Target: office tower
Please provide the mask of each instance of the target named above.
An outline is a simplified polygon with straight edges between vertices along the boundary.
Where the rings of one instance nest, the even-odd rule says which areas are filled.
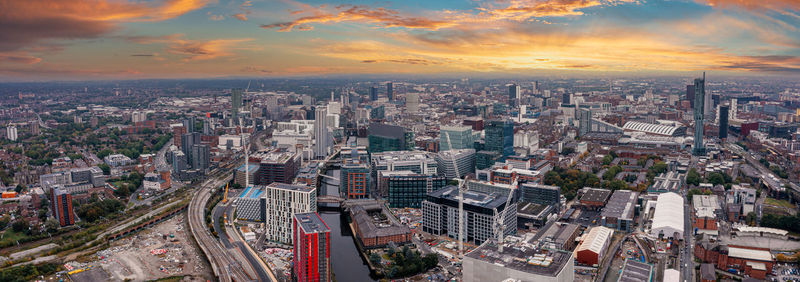
[[[173,172],[178,173],[187,169],[188,165],[188,162],[186,154],[185,154],[181,151],[174,151],[172,154],[172,164]]]
[[[389,101],[393,101],[394,99],[393,87],[393,83],[392,82],[388,82],[386,85],[387,89],[387,97]]]
[[[539,184],[531,183],[523,183],[520,187],[522,194],[522,201],[529,202],[544,205],[551,205],[560,206],[560,188],[556,186],[543,185]]]
[[[729,111],[730,111],[728,116],[730,120],[737,120],[738,103],[738,99],[736,98],[732,98],[730,101],[730,107]]]
[[[421,204],[425,199],[427,194],[431,192],[436,191],[445,187],[447,182],[446,178],[442,176],[425,175],[414,173],[409,170],[404,172],[396,172],[385,177],[384,182],[387,190],[389,205],[392,208],[421,208]]]
[[[704,98],[703,107],[703,112],[705,116],[704,119],[706,120],[710,120],[714,118],[714,114],[713,109],[715,104],[711,98],[716,95],[714,95],[710,94],[712,93],[704,92],[703,96]],[[703,88],[704,90],[705,91],[705,83]]]
[[[41,134],[39,122],[35,120],[29,122],[30,131],[32,135],[37,135]],[[95,125],[94,127],[96,127]]]
[[[579,128],[579,136],[583,136],[591,131],[591,123],[592,113],[591,109],[587,108],[579,108],[578,110]]]
[[[195,132],[196,117],[192,116],[191,117],[187,117],[184,121],[183,119],[183,125],[186,129],[188,134],[189,133]]]
[[[533,94],[535,95],[539,93],[539,82],[537,81],[536,80],[533,84]]]
[[[72,225],[76,222],[75,221],[72,203],[72,195],[60,189],[56,188],[50,188],[50,200],[51,210],[55,219],[59,221],[61,227]]]
[[[512,121],[494,120],[490,120],[486,126],[485,131],[485,150],[498,153],[504,157],[513,154],[513,145],[514,125]]]
[[[266,201],[262,201],[264,213],[266,230],[265,230],[266,240],[278,242],[285,244],[292,244],[293,216],[299,213],[305,213],[316,212],[317,208],[316,188],[303,185],[294,185],[276,182],[266,186],[256,185],[255,188],[264,190],[261,197]]]
[[[270,152],[266,154],[260,154],[260,162],[258,170],[256,173],[255,183],[266,185],[274,182],[287,183],[292,183],[298,172],[302,159],[302,155],[292,152]]]
[[[203,134],[206,135],[214,135],[212,131],[211,122],[211,118],[205,118],[203,121]]]
[[[331,281],[330,240],[330,234],[331,230],[316,212],[312,213],[300,213],[293,216],[293,253],[292,281],[315,281],[324,282]]]
[[[412,113],[416,113],[419,111],[419,107],[420,101],[419,93],[408,93],[406,97],[406,104],[407,112]]]
[[[18,135],[17,128],[14,126],[8,126],[6,129],[6,134],[8,139],[12,141],[16,141],[18,139]]]
[[[363,199],[369,197],[370,189],[369,190],[370,182],[370,169],[368,165],[364,163],[349,163],[341,166],[340,194],[344,196],[347,199]]]
[[[193,154],[192,153],[192,146],[196,144],[201,144],[201,134],[196,132],[188,133],[184,134],[181,138],[181,151],[186,155],[188,164],[192,164],[195,162],[192,158]]]
[[[414,143],[413,132],[401,126],[391,125],[379,123],[371,123],[368,129],[368,149],[370,153],[389,151],[400,151],[413,149]]]
[[[234,122],[238,122],[239,112],[239,111],[242,106],[242,97],[243,93],[241,88],[235,88],[231,90],[231,106],[232,118]]]
[[[694,138],[693,155],[697,156],[701,156],[705,155],[705,150],[703,142],[704,126],[705,113],[703,112],[706,107],[705,106],[705,73],[704,73],[702,78],[698,78],[694,80],[694,100],[695,102],[693,106],[694,110],[694,119],[695,127]]]
[[[728,136],[729,111],[729,106],[720,106],[719,109],[719,117],[718,121],[719,127],[719,138],[722,139],[726,139]]]
[[[562,96],[562,104],[571,104],[571,95],[568,93],[563,93]]]
[[[192,168],[202,170],[208,169],[210,165],[210,148],[208,145],[194,144],[191,149],[192,155],[191,159],[192,161]]]
[[[324,107],[317,107],[315,110],[315,120],[314,124],[315,136],[316,141],[314,147],[314,156],[318,158],[324,158],[328,156],[329,152],[330,138],[328,134],[328,129],[326,125],[327,113],[327,109]]]
[[[439,138],[440,150],[463,149],[473,148],[475,140],[471,127],[467,126],[441,126],[440,131]],[[449,137],[449,143],[448,140],[448,135]]]
[[[508,90],[508,104],[513,107],[519,102],[520,96],[520,87],[516,84],[510,84]]]
[[[462,178],[467,174],[475,172],[476,160],[476,153],[474,149],[457,149],[455,150],[447,150],[438,152],[435,158],[437,165],[438,174],[447,177],[448,179],[457,178]]]
[[[379,171],[398,171],[407,170],[416,173],[429,175],[433,174],[437,174],[437,164],[432,153],[421,151],[388,151],[384,152],[380,152],[372,153],[370,159],[373,175],[374,175]]]
[[[370,96],[370,100],[372,101],[376,101],[378,98],[378,91],[377,87],[373,86],[370,87],[370,93],[369,91]]]
[[[496,238],[496,233],[499,226],[495,226],[495,219],[505,216],[504,229],[504,235],[514,235],[517,230],[517,202],[512,200],[510,206],[506,208],[508,193],[487,193],[476,191],[469,191],[464,193],[465,199],[463,205],[466,220],[464,226],[467,235],[465,241],[476,245],[480,245],[490,238]],[[436,235],[445,235],[451,238],[458,238],[459,193],[456,186],[450,186],[428,194],[422,204],[423,231]]]
[[[694,97],[695,95],[695,85],[686,85],[686,99],[689,100],[691,109],[692,108],[694,108],[695,101]]]

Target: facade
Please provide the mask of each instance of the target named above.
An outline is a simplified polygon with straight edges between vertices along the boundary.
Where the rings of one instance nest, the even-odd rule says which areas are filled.
[[[514,154],[513,149],[514,123],[510,121],[492,120],[487,123],[485,130],[485,150],[499,153],[504,157],[509,156]]]
[[[72,225],[75,223],[75,217],[72,204],[72,195],[60,189],[56,188],[50,188],[50,194],[51,198],[50,200],[51,210],[55,219],[58,220],[61,227]]]
[[[315,109],[314,136],[315,140],[314,149],[314,156],[317,158],[323,158],[330,154],[331,136],[330,138],[329,132],[326,121],[327,115],[327,108],[319,106]]]
[[[332,267],[331,269],[330,246],[330,234],[331,230],[316,212],[312,213],[298,213],[293,216],[293,251],[292,280],[295,281],[321,281],[319,282],[331,281]]]
[[[191,146],[191,151],[192,159],[191,157],[192,165],[192,169],[204,170],[208,169],[210,165],[210,147],[207,145],[195,144]]]
[[[438,170],[438,174],[447,177],[448,179],[457,178],[461,178],[470,173],[475,173],[475,149],[461,149],[459,150],[447,150],[438,152],[435,158]]]
[[[717,121],[719,125],[719,138],[722,139],[726,139],[728,136],[729,113],[731,111],[728,106],[720,106],[718,111],[719,117],[718,121]]]
[[[440,129],[439,138],[440,150],[444,151],[454,149],[469,149],[474,147],[475,139],[471,127],[467,126],[441,126]],[[449,136],[449,142],[447,141]]]
[[[750,247],[733,245],[723,245],[715,243],[710,243],[704,240],[696,242],[694,250],[695,257],[703,262],[712,264],[718,269],[725,270],[734,269],[739,271],[745,275],[758,279],[766,279],[767,273],[771,273],[775,264],[775,259],[769,249],[765,248]]]
[[[390,151],[395,151],[412,150],[414,146],[413,137],[413,132],[409,131],[405,128],[401,126],[391,125],[379,123],[370,123],[368,131],[368,149],[370,153]]]
[[[412,234],[410,228],[399,222],[395,216],[380,202],[371,200],[367,200],[352,205],[350,209],[350,215],[352,219],[356,237],[364,248],[375,248],[384,247],[391,243],[399,245],[411,242]]]
[[[520,98],[521,95],[520,86],[516,84],[510,84],[508,90],[508,104],[513,107],[514,106],[518,104],[521,97]]]
[[[519,186],[522,192],[522,200],[528,202],[545,205],[549,205],[560,206],[560,187],[539,184],[529,183],[524,183]]]
[[[507,194],[495,193],[491,194],[467,190],[464,194],[465,234],[465,241],[478,245],[495,236],[498,227],[494,225],[495,218],[505,213],[504,232],[506,236],[516,233],[517,219],[517,204],[514,200],[506,210]],[[443,189],[429,193],[422,204],[423,218],[423,231],[436,235],[446,235],[452,238],[458,238],[458,189],[454,186],[450,186]]]
[[[231,107],[232,117],[235,123],[236,121],[237,123],[238,119],[239,110],[242,106],[242,96],[243,92],[241,88],[233,88],[231,91]]]
[[[447,182],[445,177],[430,175],[410,174],[404,175],[395,175],[386,177],[385,181],[388,192],[389,206],[392,208],[420,208],[428,193],[444,188]]]
[[[693,106],[694,116],[694,144],[692,153],[697,156],[701,156],[705,155],[705,148],[703,142],[705,111],[704,113],[706,99],[705,86],[705,73],[702,78],[698,78],[694,80],[694,102]]]
[[[264,191],[262,198],[266,198],[264,202],[266,234],[267,240],[278,242],[285,244],[292,244],[292,219],[294,214],[303,213],[316,212],[317,207],[316,194],[316,188],[312,187],[279,183],[273,183],[269,185],[261,187]]]
[[[387,97],[389,101],[393,101],[394,99],[393,84],[392,82],[388,82],[386,85],[387,93]]]
[[[287,183],[287,184],[292,183],[298,171],[301,160],[301,158],[298,154],[291,152],[270,152],[260,156],[260,161],[259,168],[256,174],[257,178],[254,183],[262,185],[268,185],[274,182]]]
[[[16,141],[18,138],[18,131],[16,127],[14,126],[8,126],[6,129],[6,135],[8,139],[12,141]]]
[[[603,258],[607,249],[608,249],[614,230],[603,226],[596,226],[591,229],[577,248],[575,252],[577,257],[576,260],[580,263],[586,265],[598,265]]]
[[[592,115],[592,110],[589,108],[578,108],[578,112],[579,128],[578,132],[579,136],[583,136],[591,131]]]
[[[601,213],[601,225],[624,232],[630,232],[634,231],[635,223],[634,219],[636,213],[638,197],[638,192],[627,190],[616,190],[613,193]]]
[[[120,154],[113,154],[105,157],[104,160],[105,163],[112,167],[116,167],[129,165],[133,163],[132,159],[124,155]]]
[[[369,91],[370,96],[370,100],[372,101],[376,101],[378,98],[378,91],[377,87],[372,86],[371,88],[370,86],[370,93]]]
[[[421,151],[390,151],[390,152],[371,153],[372,175],[375,176],[378,171],[399,171],[408,170],[419,174],[432,175],[437,174],[437,163],[432,153]]]
[[[341,169],[340,186],[340,194],[344,196],[347,199],[362,199],[370,197],[370,169],[368,165],[361,163],[350,163],[342,165]]]

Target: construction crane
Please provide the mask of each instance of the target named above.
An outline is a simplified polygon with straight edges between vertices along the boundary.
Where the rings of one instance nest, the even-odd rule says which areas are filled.
[[[463,246],[465,238],[464,214],[464,210],[463,203],[464,194],[468,189],[466,185],[466,181],[461,179],[460,173],[457,162],[455,159],[455,154],[454,156],[451,151],[451,157],[454,165],[455,175],[459,182],[458,189],[458,195],[459,199],[458,206],[458,214],[459,218],[458,225],[459,229],[458,233],[459,247],[459,257],[463,257]],[[452,151],[452,146],[449,134],[449,132],[445,132],[446,139],[448,144],[448,148]]]
[[[502,252],[503,248],[505,232],[505,224],[507,215],[509,212],[509,208],[514,191],[513,187],[518,187],[518,176],[511,176],[515,178],[509,189],[509,191],[502,215],[498,214],[497,208],[494,208],[495,216],[495,230],[497,236],[498,252]]]

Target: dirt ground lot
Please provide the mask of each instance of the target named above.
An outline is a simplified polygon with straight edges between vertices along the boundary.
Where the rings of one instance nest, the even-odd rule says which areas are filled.
[[[212,278],[211,270],[207,263],[202,256],[202,252],[196,247],[186,224],[185,215],[180,214],[145,230],[112,243],[110,248],[97,252],[95,261],[84,263],[68,263],[76,268],[89,267],[99,267],[109,275],[112,281],[122,281],[126,280],[145,281],[174,276],[185,276],[184,281],[202,281]]]

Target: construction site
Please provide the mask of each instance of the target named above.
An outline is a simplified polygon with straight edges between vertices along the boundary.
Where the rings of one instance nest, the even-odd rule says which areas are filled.
[[[137,281],[145,281],[173,277],[187,281],[205,281],[213,278],[210,268],[190,235],[185,217],[179,214],[152,227],[112,242],[109,248],[97,252],[93,260],[86,262],[71,261],[65,264],[72,281],[101,281],[105,280],[124,281],[128,280]]]

